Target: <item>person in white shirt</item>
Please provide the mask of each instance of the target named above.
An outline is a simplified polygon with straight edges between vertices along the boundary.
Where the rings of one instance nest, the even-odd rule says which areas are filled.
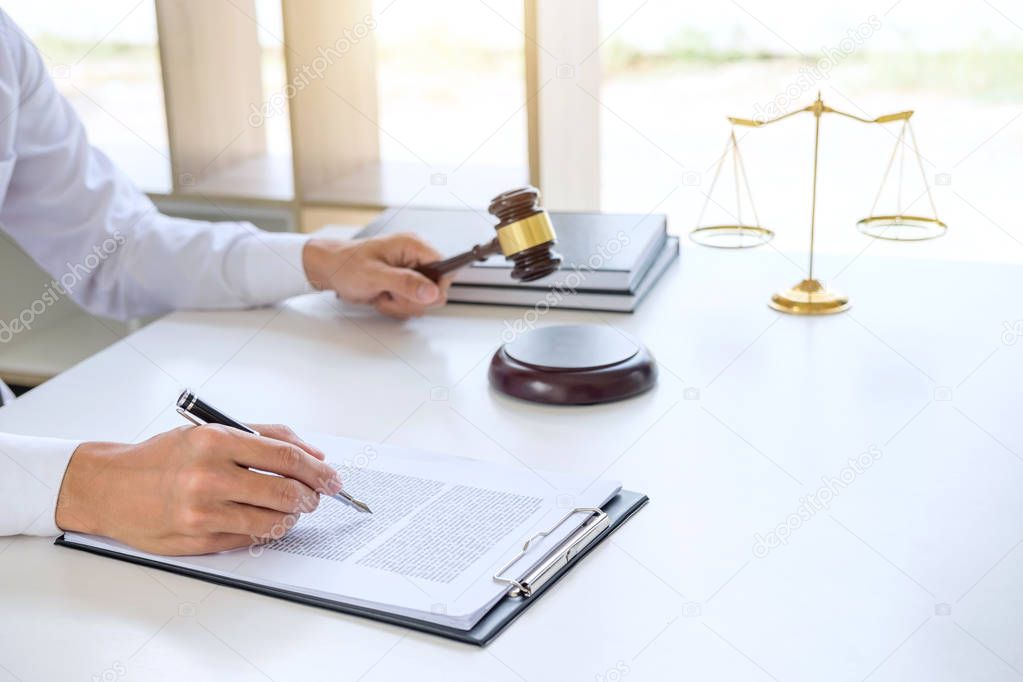
[[[57,92],[36,49],[9,17],[0,9],[0,229],[55,278],[54,295],[66,294],[93,314],[121,318],[157,314],[180,308],[237,308],[266,305],[312,289],[333,290],[343,301],[373,304],[380,312],[400,318],[422,314],[427,307],[444,303],[448,282],[434,283],[410,267],[440,257],[431,247],[409,235],[354,242],[264,232],[247,223],[207,223],[164,216],[103,153],[89,145],[82,124],[67,101]],[[147,551],[170,554],[206,553],[239,547],[269,537],[295,514],[314,509],[321,493],[335,493],[342,484],[319,452],[282,425],[253,425],[260,437],[213,426],[179,428],[138,444],[80,442],[0,433],[0,535],[52,535],[71,530],[108,536]],[[16,331],[0,328],[0,352]],[[0,382],[0,404],[14,397]],[[253,472],[249,467],[282,475],[270,476]]]

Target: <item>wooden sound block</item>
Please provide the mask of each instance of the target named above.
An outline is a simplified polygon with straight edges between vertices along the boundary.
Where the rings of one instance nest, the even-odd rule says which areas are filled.
[[[489,378],[494,388],[508,395],[532,402],[565,405],[581,405],[611,402],[640,394],[656,384],[657,372],[655,360],[646,348],[617,330],[604,325],[560,325],[539,328],[528,332],[497,350],[490,363]]]

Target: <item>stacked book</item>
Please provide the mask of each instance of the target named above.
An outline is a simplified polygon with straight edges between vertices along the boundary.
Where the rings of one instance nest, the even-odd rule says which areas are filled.
[[[624,214],[550,212],[557,238],[556,249],[564,261],[559,272],[526,284],[511,279],[512,264],[500,255],[464,268],[457,273],[448,298],[453,302],[553,307],[624,312],[632,312],[679,255],[678,238],[667,235],[666,216],[659,214],[636,215]],[[494,219],[482,213],[468,210],[417,209],[390,209],[359,233],[359,238],[399,233],[414,233],[435,247],[446,258],[494,238]]]

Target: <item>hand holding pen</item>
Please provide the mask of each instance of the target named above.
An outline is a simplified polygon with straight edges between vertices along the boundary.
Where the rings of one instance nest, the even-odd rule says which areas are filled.
[[[201,554],[241,548],[282,537],[294,524],[299,515],[316,510],[321,494],[332,495],[341,489],[341,481],[320,450],[305,442],[285,426],[251,424],[252,432],[213,424],[200,427],[186,426],[161,433],[139,443],[83,442],[76,448],[67,467],[58,496],[55,521],[60,529],[108,537],[150,553],[173,555]]]
[[[197,425],[217,424],[258,436],[260,434],[255,430],[230,417],[199,398],[192,391],[185,389],[180,395],[177,401],[177,412]],[[338,485],[336,490],[320,491],[332,498],[348,505],[361,512],[372,513],[367,505],[351,496]],[[340,481],[335,472],[327,482],[332,489],[335,481]]]

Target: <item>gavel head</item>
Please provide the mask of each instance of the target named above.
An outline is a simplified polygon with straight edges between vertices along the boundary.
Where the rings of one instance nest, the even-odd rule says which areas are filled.
[[[527,186],[500,194],[491,201],[488,211],[500,220],[496,228],[501,250],[505,257],[515,263],[511,275],[514,279],[525,282],[537,280],[554,272],[560,267],[562,259],[554,250],[556,236],[549,215],[539,204],[540,192],[535,187]]]

